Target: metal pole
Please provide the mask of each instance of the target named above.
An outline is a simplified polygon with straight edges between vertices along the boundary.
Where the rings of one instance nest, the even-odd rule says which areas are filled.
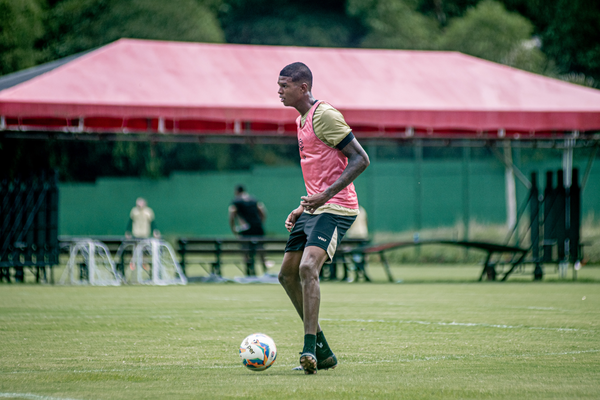
[[[597,153],[600,148],[600,145],[596,145],[590,155],[582,180],[580,189],[582,193],[585,188],[590,174],[592,166]]]
[[[376,188],[375,184],[376,180],[375,178],[377,161],[377,146],[371,143],[368,147],[368,153],[372,166],[367,170],[369,175],[369,179],[367,181],[367,191],[368,189],[367,198],[367,207],[365,207],[368,216],[371,223],[373,227],[377,225],[375,222],[377,217],[376,208]]]
[[[566,278],[570,256],[571,245],[569,232],[571,231],[571,212],[570,189],[572,184],[573,170],[573,150],[576,139],[579,135],[579,131],[573,131],[570,138],[565,139],[565,144],[563,152],[563,169],[564,202],[564,234],[558,244],[559,246],[559,250],[563,250],[564,257],[559,262],[559,274],[561,278]]]
[[[93,240],[90,240],[89,243],[88,264],[88,280],[90,284],[90,285],[94,285],[95,281],[96,270],[95,259],[95,244]]]
[[[159,239],[151,239],[152,265],[152,282],[155,284],[159,284],[160,278],[161,280],[161,275],[160,271],[162,267],[160,257],[160,244]]]
[[[463,161],[462,165],[463,185],[463,221],[465,229],[464,234],[464,241],[468,241],[470,235],[469,228],[470,220],[469,187],[469,165],[471,149],[467,147],[463,147]],[[465,248],[465,258],[468,254],[468,248]]]
[[[516,191],[515,178],[512,160],[512,150],[509,140],[504,143],[505,173],[505,190],[507,213],[507,226],[509,232],[514,228],[516,222],[517,207],[516,202]]]
[[[565,139],[565,143],[563,152],[563,156],[564,186],[567,190],[571,185],[572,179],[573,157],[573,150],[575,143],[576,139],[579,135],[579,131],[572,131],[572,137]]]
[[[414,149],[415,161],[415,228],[414,239],[418,242],[420,232],[422,228],[422,211],[423,193],[422,176],[423,154],[422,140],[416,140]],[[414,246],[416,259],[419,259],[421,254],[421,246]]]

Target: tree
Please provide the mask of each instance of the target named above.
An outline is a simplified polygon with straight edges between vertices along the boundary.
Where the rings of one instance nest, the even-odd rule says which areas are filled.
[[[595,0],[559,0],[556,5],[555,12],[546,30],[541,34],[542,48],[556,63],[562,73],[577,72],[593,77],[599,87],[600,85],[600,3]]]
[[[36,42],[44,33],[43,19],[44,15],[44,10],[41,1],[35,0],[0,0],[0,75],[2,75],[33,66],[41,59],[41,52],[35,48]]]
[[[600,2],[593,0],[502,0],[509,10],[517,11],[532,21],[535,27],[534,34],[541,39],[541,49],[547,57],[555,63],[557,69],[556,74],[562,79],[576,83],[600,87],[600,22]]]
[[[220,13],[220,19],[223,25],[227,43],[275,45],[338,47],[353,47],[357,44],[357,40],[363,35],[364,30],[357,20],[345,14],[343,1],[335,0],[306,0],[300,3],[290,0],[225,0]]]
[[[483,0],[475,7],[468,10],[464,16],[452,19],[440,40],[440,49],[458,51],[478,57],[540,73],[544,72],[547,68],[548,63],[545,57],[541,52],[532,37],[533,26],[529,20],[516,13],[508,12],[501,3],[490,0]]]
[[[417,7],[417,11],[429,16],[436,18],[442,27],[446,26],[449,20],[456,17],[462,17],[467,10],[468,9],[475,6],[480,0],[420,0]]]
[[[362,23],[367,27],[368,32],[359,44],[363,47],[401,49],[433,49],[439,31],[436,21],[414,10],[417,5],[415,1],[381,0],[347,0],[347,12],[351,15],[361,19]]]
[[[219,3],[214,1],[182,0],[64,0],[57,3],[50,11],[47,19],[48,33],[45,39],[45,44],[49,53],[49,59],[59,58],[106,44],[123,37],[145,39],[208,42],[224,42],[224,36],[214,9]]]

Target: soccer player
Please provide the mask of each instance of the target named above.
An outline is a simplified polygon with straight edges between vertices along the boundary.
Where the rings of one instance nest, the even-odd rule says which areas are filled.
[[[283,68],[278,79],[280,100],[285,106],[294,107],[300,114],[296,121],[301,164],[307,195],[301,197],[300,205],[288,215],[285,225],[290,234],[279,276],[279,280],[304,323],[304,347],[300,357],[301,368],[308,374],[315,374],[318,369],[328,369],[337,367],[337,358],[329,347],[318,322],[320,302],[319,274],[324,262],[331,262],[337,247],[359,212],[359,205],[353,182],[369,165],[369,157],[354,136],[340,112],[327,103],[315,99],[312,94],[312,73],[304,63],[296,62]]]

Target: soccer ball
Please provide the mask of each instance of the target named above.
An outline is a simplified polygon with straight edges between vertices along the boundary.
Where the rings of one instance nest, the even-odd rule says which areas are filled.
[[[272,338],[262,333],[256,333],[248,336],[244,339],[240,345],[239,352],[243,365],[253,371],[263,371],[270,367],[275,361],[277,354],[276,346]]]

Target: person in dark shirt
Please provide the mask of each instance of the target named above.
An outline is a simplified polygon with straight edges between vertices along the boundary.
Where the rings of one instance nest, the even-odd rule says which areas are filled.
[[[231,229],[234,234],[244,237],[261,237],[265,235],[263,224],[267,216],[267,212],[263,203],[258,201],[252,196],[247,193],[243,185],[237,185],[235,188],[235,197],[229,207],[229,224]],[[271,261],[267,260],[263,252],[260,256],[265,272],[275,264]]]
[[[266,218],[266,209],[263,203],[259,202],[247,193],[243,185],[237,185],[235,189],[235,197],[229,208],[229,221],[230,227],[233,233],[244,237],[251,236],[264,236],[263,222]]]

